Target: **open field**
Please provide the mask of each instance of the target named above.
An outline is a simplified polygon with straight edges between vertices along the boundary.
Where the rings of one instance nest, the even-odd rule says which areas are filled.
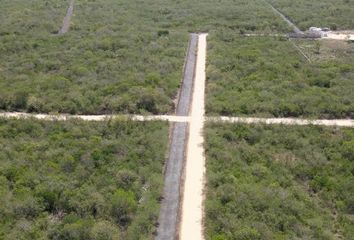
[[[0,42],[0,109],[9,111],[50,112],[81,114],[130,113],[150,113],[157,114],[172,113],[174,106],[174,101],[181,78],[184,59],[188,43],[188,32],[209,31],[219,31],[226,39],[229,32],[287,32],[287,27],[261,0],[243,1],[222,0],[218,4],[211,0],[195,1],[173,1],[169,0],[145,1],[102,0],[94,1],[76,1],[70,30],[60,37],[56,34],[60,28],[70,1],[52,1],[30,3],[24,0],[6,1],[7,8],[2,8],[0,31],[2,36]],[[47,20],[53,14],[53,19]]]
[[[61,121],[21,120],[7,120],[0,117],[0,239],[7,239],[108,239],[152,239],[159,212],[159,204],[163,183],[163,170],[168,140],[168,127],[166,123],[158,122],[150,122],[146,123],[126,121],[86,122],[79,120]]]
[[[276,8],[288,17],[292,21],[296,24],[303,30],[307,30],[310,26],[325,27],[329,27],[333,30],[343,30],[354,29],[354,20],[352,16],[354,15],[354,0],[320,0],[322,1],[314,0],[267,0]]]
[[[341,48],[329,50],[331,40],[315,41],[308,41],[302,40],[290,42],[281,38],[264,37],[240,38],[235,36],[228,41],[224,41],[217,35],[212,35],[210,39],[207,73],[207,114],[212,115],[273,117],[335,118],[353,118],[354,108],[354,86],[352,81],[354,74],[354,65],[352,60],[354,56],[351,44],[344,42],[340,42]],[[299,45],[312,60],[310,64],[302,54],[291,44]],[[308,46],[306,51],[303,46]]]
[[[334,64],[340,63],[338,64],[351,64],[354,54],[354,44],[348,44],[347,42],[338,40],[321,40],[317,41],[317,40],[312,41],[299,39],[294,41],[295,44],[301,48],[302,51],[310,58],[312,62],[318,63],[318,64],[330,62]],[[351,65],[347,68],[352,68]]]
[[[252,125],[232,124],[208,124],[206,130],[207,182],[206,210],[205,215],[206,239],[235,239],[353,239],[354,221],[354,157],[354,133],[353,129],[340,128],[328,128],[312,126],[301,127]]]

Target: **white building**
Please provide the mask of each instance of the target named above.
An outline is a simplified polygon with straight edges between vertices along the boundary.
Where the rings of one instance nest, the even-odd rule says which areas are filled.
[[[329,28],[322,28],[314,27],[310,27],[309,30],[310,33],[317,34],[321,36],[322,37],[326,37],[328,36],[327,32],[331,31],[330,30]]]

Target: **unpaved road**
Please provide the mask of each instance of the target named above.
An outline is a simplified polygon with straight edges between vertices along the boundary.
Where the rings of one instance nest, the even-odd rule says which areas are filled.
[[[176,115],[181,116],[188,116],[190,112],[190,107],[192,99],[194,77],[196,61],[196,54],[198,42],[198,34],[193,33],[191,34],[190,35],[190,41],[185,62],[183,79],[180,91],[177,108],[176,109]]]
[[[160,212],[159,216],[156,240],[172,240],[176,239],[177,234],[177,230],[179,219],[180,196],[180,192],[182,180],[183,167],[185,155],[185,144],[187,137],[188,123],[174,123],[172,130],[169,153],[165,168],[165,176],[163,194],[163,200],[161,204]]]
[[[188,123],[176,123],[172,126],[172,130],[169,154],[166,164],[165,171],[165,177],[163,195],[163,200],[161,204],[156,240],[173,240],[178,237],[178,233],[181,193],[183,181],[182,177],[185,158],[185,148],[187,140],[188,127]],[[190,41],[185,62],[183,79],[181,89],[180,87],[179,99],[176,111],[177,115],[185,118],[189,115],[193,89],[193,82],[195,73],[196,55],[198,40],[198,34],[190,34]]]
[[[46,120],[51,121],[58,120],[63,121],[73,119],[79,119],[87,121],[104,121],[108,119],[115,118],[125,118],[130,119],[136,121],[158,121],[181,122],[179,123],[189,122],[189,117],[182,116],[160,115],[151,115],[147,116],[143,115],[77,115],[59,114],[55,115],[45,114],[35,114],[16,112],[0,112],[0,117],[21,119],[32,118]]]
[[[299,34],[303,34],[303,30],[302,32],[294,23],[278,10],[270,4],[271,3],[266,2],[272,9],[272,10],[280,16],[283,20],[287,22],[287,24],[293,28],[294,33]]]
[[[320,38],[323,39],[327,39],[338,40],[342,40],[346,41],[350,39],[352,37],[354,37],[354,32],[352,31],[331,31],[327,33],[327,36]]]
[[[70,4],[67,10],[66,16],[64,18],[62,27],[59,31],[58,34],[60,35],[64,34],[69,30],[70,26],[71,18],[73,13],[75,0],[71,0]]]
[[[249,124],[266,124],[271,125],[275,124],[292,125],[314,125],[327,126],[350,127],[354,127],[354,120],[348,119],[335,119],[331,120],[321,119],[313,119],[315,120],[307,119],[285,118],[257,118],[237,117],[209,117],[205,120],[215,122],[240,123]]]
[[[73,115],[61,114],[57,115],[43,114],[35,114],[16,112],[0,112],[0,117],[6,118],[10,118],[23,119],[30,118],[46,120],[51,121],[57,120],[62,121],[73,119],[79,119],[87,121],[104,121],[108,119],[117,118],[125,118],[130,119],[136,121],[165,121],[179,123],[188,123],[192,120],[190,116],[159,115],[89,115]],[[311,119],[289,118],[263,118],[241,117],[233,117],[222,116],[218,117],[205,117],[204,121],[217,122],[255,124],[259,123],[262,124],[272,124],[295,125],[318,125],[327,126],[350,127],[354,127],[354,120],[350,119]]]
[[[203,135],[204,119],[204,103],[205,81],[206,46],[206,40],[207,34],[199,34],[198,49],[196,70],[192,105],[188,140],[185,173],[185,178],[183,198],[181,218],[180,240],[203,240],[203,195],[204,183],[205,161],[203,145],[204,141]]]

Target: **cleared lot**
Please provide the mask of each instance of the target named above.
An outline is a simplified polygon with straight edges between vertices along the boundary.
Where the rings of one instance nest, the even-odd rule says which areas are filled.
[[[328,128],[312,126],[301,127],[228,124],[207,124],[206,131],[207,181],[205,212],[206,239],[346,239],[352,239],[354,227],[353,215],[354,211],[354,174],[353,153],[354,133],[353,129],[339,128]]]
[[[227,42],[217,35],[212,35],[210,39],[208,55],[207,78],[207,114],[212,115],[245,116],[274,117],[340,118],[353,118],[354,106],[354,100],[352,79],[354,75],[353,53],[351,44],[344,42],[340,42],[344,49],[338,48],[328,49],[330,42],[324,41],[293,41],[312,60],[310,64],[292,43],[283,38],[262,37],[242,38],[232,35]],[[308,46],[306,49],[302,46]]]
[[[168,127],[166,123],[158,122],[143,123],[127,121],[87,122],[79,120],[59,121],[19,120],[7,120],[0,118],[0,238],[5,239],[113,239],[153,239],[158,216],[163,183],[163,170],[168,139]]]

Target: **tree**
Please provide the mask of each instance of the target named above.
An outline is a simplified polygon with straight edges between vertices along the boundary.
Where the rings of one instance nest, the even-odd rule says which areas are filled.
[[[133,213],[136,211],[137,205],[134,195],[132,192],[128,192],[122,189],[120,189],[116,191],[112,197],[111,202],[111,215],[116,221],[118,223],[123,226],[126,226],[131,220]]]

